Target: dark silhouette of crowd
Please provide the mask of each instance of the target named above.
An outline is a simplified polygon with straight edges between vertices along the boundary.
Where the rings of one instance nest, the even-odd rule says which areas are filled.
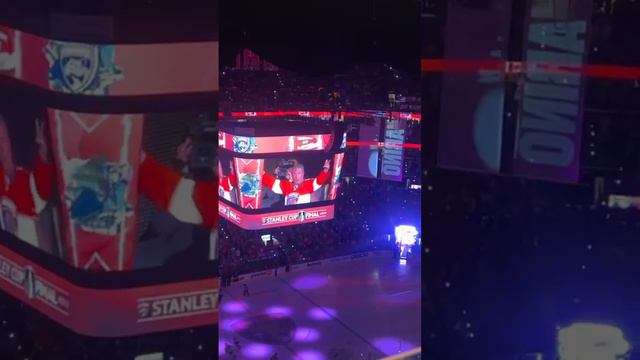
[[[66,360],[70,359],[91,360],[132,359],[139,355],[154,353],[164,353],[164,359],[183,360],[202,360],[214,358],[218,347],[212,339],[217,339],[217,328],[196,328],[177,331],[116,339],[104,338],[86,338],[74,333],[32,309],[27,305],[5,294],[0,293],[0,359],[7,360]]]
[[[305,77],[284,70],[274,71],[260,71],[229,69],[224,70],[221,77],[221,92],[220,111],[228,112],[235,111],[263,111],[296,110],[332,111],[337,109],[382,110],[390,108],[389,92],[400,95],[419,94],[419,82],[398,70],[385,65],[361,65],[343,73],[331,76]],[[398,110],[412,110],[400,104],[394,107]],[[418,96],[413,103],[421,103]]]

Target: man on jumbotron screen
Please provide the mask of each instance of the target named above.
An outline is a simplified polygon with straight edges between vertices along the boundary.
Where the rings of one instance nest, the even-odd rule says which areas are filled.
[[[330,176],[329,172],[330,166],[330,160],[325,160],[322,170],[316,178],[305,179],[305,170],[303,164],[297,163],[287,171],[286,179],[278,179],[272,175],[266,172],[263,173],[262,180],[263,185],[271,189],[274,193],[285,196],[285,205],[306,204],[311,202],[311,194],[319,189],[323,186],[328,183]]]

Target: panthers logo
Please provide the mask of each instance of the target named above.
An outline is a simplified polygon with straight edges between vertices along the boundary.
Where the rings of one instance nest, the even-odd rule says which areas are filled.
[[[255,142],[255,138],[249,137],[233,136],[233,143],[234,151],[240,153],[253,153],[257,147]]]
[[[115,65],[115,47],[111,45],[95,45],[50,41],[44,51],[49,64],[49,85],[52,90],[68,93],[98,95],[107,95],[109,86],[118,81],[123,80],[124,76],[121,69]]]

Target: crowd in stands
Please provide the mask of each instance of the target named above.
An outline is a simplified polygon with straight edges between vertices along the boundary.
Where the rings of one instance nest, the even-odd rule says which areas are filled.
[[[334,220],[278,228],[264,232],[272,235],[278,242],[263,243],[259,232],[244,230],[225,221],[221,222],[220,237],[220,256],[222,265],[221,276],[226,277],[289,265],[307,262],[366,251],[390,249],[394,248],[393,227],[407,221],[419,221],[420,207],[420,192],[407,190],[405,183],[387,182],[375,179],[355,178],[344,180],[336,202],[336,211]]]
[[[367,109],[382,110],[389,108],[389,92],[404,95],[420,93],[420,79],[411,77],[385,65],[370,65],[356,67],[341,74],[318,77],[303,77],[285,70],[273,71],[260,71],[229,69],[224,70],[221,79],[221,90],[220,111],[226,112],[237,111],[259,111],[300,110],[329,111],[342,108],[363,110]]]

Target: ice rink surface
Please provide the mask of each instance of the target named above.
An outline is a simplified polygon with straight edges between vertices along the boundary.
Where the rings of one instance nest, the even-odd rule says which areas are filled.
[[[378,359],[384,356],[409,350],[420,345],[421,332],[420,299],[420,259],[410,259],[406,264],[402,264],[390,255],[362,258],[340,263],[310,267],[288,273],[279,273],[277,277],[270,276],[238,283],[224,289],[220,312],[220,359],[234,359],[225,353],[225,345],[239,341],[240,350],[236,350],[236,359],[269,359],[276,352],[279,360],[289,359],[304,360]],[[247,284],[250,296],[243,296],[243,284]]]

